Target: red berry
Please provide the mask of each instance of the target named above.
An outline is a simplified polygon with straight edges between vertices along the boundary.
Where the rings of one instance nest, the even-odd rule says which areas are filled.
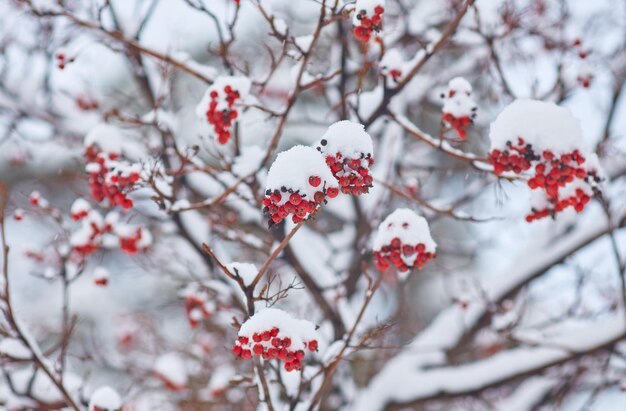
[[[309,177],[309,184],[314,187],[318,187],[321,183],[321,180],[319,176],[313,176]]]

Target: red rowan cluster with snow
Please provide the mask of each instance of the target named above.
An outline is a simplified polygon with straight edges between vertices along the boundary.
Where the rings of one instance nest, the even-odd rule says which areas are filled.
[[[613,1],[479,0],[3,0],[0,9],[0,411],[53,410],[94,411],[390,411],[394,410],[621,411],[626,400],[626,149],[626,123],[626,8]]]

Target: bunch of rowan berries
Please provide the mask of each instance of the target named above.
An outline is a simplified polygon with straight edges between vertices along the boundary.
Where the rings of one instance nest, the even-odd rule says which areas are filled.
[[[263,213],[267,216],[270,227],[281,222],[291,215],[294,223],[300,223],[316,213],[321,205],[326,203],[328,198],[335,198],[339,193],[337,182],[325,163],[324,158],[319,152],[311,147],[303,146],[295,146],[288,150],[280,153],[270,168],[267,178],[265,196],[263,200]]]
[[[308,184],[317,189],[314,194],[313,198],[308,198],[306,193],[301,193],[299,190],[283,186],[279,189],[267,189],[265,195],[263,202],[264,207],[263,211],[273,224],[278,224],[292,214],[292,221],[297,224],[316,213],[320,205],[326,202],[326,198],[333,198],[337,196],[339,191],[336,187],[321,187],[321,180],[319,176],[313,175],[308,178]]]
[[[265,360],[275,359],[284,362],[284,367],[286,371],[298,370],[302,368],[306,352],[314,352],[318,351],[317,328],[313,323],[306,320],[293,318],[289,313],[277,308],[266,308],[257,312],[242,324],[239,330],[237,338],[232,348],[233,354],[243,359],[250,359],[254,355],[261,357]]]
[[[299,370],[302,368],[302,363],[305,357],[306,350],[313,352],[317,351],[318,346],[318,342],[314,339],[304,342],[302,347],[295,347],[292,343],[291,337],[285,336],[281,336],[281,331],[278,327],[273,327],[264,331],[256,332],[249,336],[239,336],[232,348],[232,353],[243,359],[250,359],[254,355],[259,356],[266,360],[275,359],[284,361],[284,367],[286,371]]]
[[[81,223],[80,228],[72,233],[70,237],[70,243],[73,252],[82,257],[85,257],[97,251],[101,247],[103,236],[113,233],[116,214],[111,213],[104,219],[99,212],[91,209],[90,205],[82,199],[77,199],[74,203],[70,215],[73,220]]]
[[[103,218],[101,214],[96,210],[91,209],[90,205],[82,199],[77,199],[72,207],[70,215],[73,220],[81,223],[80,227],[70,235],[70,243],[73,252],[82,257],[85,257],[97,251],[104,244],[113,244],[112,240],[116,241],[122,251],[128,254],[132,255],[144,250],[151,244],[152,240],[150,233],[145,229],[141,227],[122,223],[118,221],[119,215],[114,212],[110,212]]]
[[[374,164],[374,160],[371,153],[360,152],[357,156],[353,157],[344,156],[341,152],[336,152],[338,153],[325,155],[325,160],[332,173],[338,181],[342,193],[357,195],[367,193],[372,186],[373,178],[370,172],[370,166]],[[327,143],[327,139],[322,139],[318,148],[322,153]]]
[[[384,13],[384,6],[378,5],[373,8],[373,14],[369,16],[366,9],[359,10],[355,16],[353,33],[358,40],[364,42],[368,42],[371,38],[372,34],[381,32],[382,26],[382,16]]]
[[[369,169],[374,164],[372,139],[361,124],[344,120],[330,125],[325,133],[317,144],[317,150],[323,154],[326,164],[339,184],[342,193],[357,195],[368,193],[374,181]]]
[[[533,146],[525,142],[520,136],[516,144],[507,141],[507,150],[493,149],[490,153],[489,158],[494,167],[495,174],[500,175],[508,170],[518,174],[531,170],[532,174],[527,183],[531,190],[543,190],[548,206],[540,208],[533,208],[530,214],[526,215],[526,221],[531,222],[546,217],[551,216],[571,206],[577,212],[581,212],[596,192],[596,185],[601,182],[601,178],[594,169],[588,167],[585,156],[578,150],[563,153],[559,155],[550,150],[545,149],[540,152],[536,152]]]
[[[128,193],[135,189],[141,178],[140,173],[142,167],[138,164],[133,164],[121,159],[120,153],[102,151],[95,145],[91,145],[86,148],[85,156],[88,163],[86,169],[89,175],[89,186],[92,196],[96,201],[101,202],[105,200],[112,206],[118,205],[127,210],[133,207],[133,201],[128,197]]]
[[[400,273],[404,273],[414,268],[422,269],[430,261],[436,257],[436,244],[432,239],[427,220],[409,209],[399,208],[386,217],[380,225],[374,241],[374,258],[377,269],[384,272],[393,265]]]
[[[422,242],[416,245],[410,244],[405,244],[397,237],[392,240],[390,244],[384,246],[379,250],[374,252],[376,267],[381,271],[385,271],[389,268],[390,264],[396,267],[400,272],[404,272],[414,268],[423,269],[428,262],[436,257],[436,253],[426,251],[426,246]]]
[[[210,91],[210,102],[206,114],[206,119],[212,125],[217,137],[218,144],[227,144],[231,137],[231,129],[233,124],[238,117],[239,113],[235,107],[235,103],[241,98],[240,93],[231,86],[227,85],[223,87],[224,97],[222,97],[223,101],[220,101],[220,93],[216,90]]]
[[[117,225],[115,232],[119,240],[119,246],[122,251],[130,255],[134,255],[146,249],[151,244],[152,240],[150,233],[141,227],[121,225]]]
[[[467,135],[467,128],[472,125],[476,116],[477,107],[472,98],[472,85],[462,77],[458,77],[451,80],[448,84],[448,88],[441,96],[444,101],[442,121],[455,131],[460,139],[464,139]]]
[[[342,157],[342,153],[338,153],[334,156],[326,156],[326,162],[337,179],[341,188],[342,193],[347,194],[352,194],[357,195],[367,193],[372,186],[373,180],[369,167],[375,162],[369,153],[366,157],[364,153],[361,158],[354,158]]]

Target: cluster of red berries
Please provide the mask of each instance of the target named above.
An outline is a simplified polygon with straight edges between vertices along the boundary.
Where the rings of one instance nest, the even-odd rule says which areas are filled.
[[[389,70],[389,75],[392,79],[393,81],[397,83],[400,81],[400,76],[401,78],[402,74],[401,70],[397,69],[393,69]]]
[[[140,226],[129,235],[122,235],[118,233],[120,249],[124,252],[130,255],[135,255],[144,248],[142,244],[144,234],[145,236],[144,231]]]
[[[436,257],[436,253],[427,252],[425,244],[421,243],[416,245],[406,244],[402,244],[402,241],[397,237],[392,240],[390,244],[384,246],[379,250],[374,252],[375,263],[377,268],[381,271],[386,271],[389,267],[390,262],[401,272],[405,272],[412,268],[422,269],[428,262]],[[407,263],[412,260],[411,264]]]
[[[206,319],[210,317],[210,313],[206,305],[206,299],[199,295],[191,293],[185,297],[185,309],[189,324],[192,328],[196,328],[199,324],[201,320]]]
[[[119,163],[120,155],[117,153],[106,153],[98,149],[98,147],[91,145],[86,150],[86,159],[88,162],[87,170],[89,174],[89,185],[92,197],[97,201],[100,202],[106,199],[111,206],[118,205],[127,210],[133,207],[133,201],[127,196],[130,191],[133,190],[140,179],[140,175],[138,169],[124,170],[129,165]]]
[[[351,194],[358,195],[368,193],[373,184],[373,177],[371,176],[369,167],[375,162],[370,153],[361,153],[358,158],[354,158],[344,157],[341,152],[334,155],[326,155],[325,160],[332,173],[338,181],[341,188],[341,192],[345,194]],[[322,139],[321,144],[326,146],[326,140]]]
[[[489,154],[490,161],[494,168],[494,173],[499,176],[505,172],[512,171],[517,174],[519,174],[530,169],[531,167],[531,162],[539,160],[541,158],[533,152],[532,144],[526,144],[522,138],[518,138],[518,144],[514,145],[509,141],[507,144],[508,150],[502,151],[494,148]]]
[[[447,92],[441,94],[441,98],[445,100],[443,109],[442,122],[448,125],[455,131],[459,138],[463,140],[467,135],[467,128],[472,125],[476,116],[477,107],[471,97],[472,91],[471,84],[462,78],[458,77],[449,81]]]
[[[92,237],[90,237],[89,241],[81,245],[77,245],[73,247],[73,251],[83,256],[86,256],[95,252],[98,250],[99,246],[95,241],[99,234],[95,229]]]
[[[280,223],[290,215],[292,215],[292,221],[297,224],[314,214],[318,210],[318,206],[327,201],[325,197],[334,198],[338,195],[339,190],[334,187],[320,187],[322,179],[318,176],[310,176],[308,182],[312,187],[319,188],[315,193],[313,198],[309,199],[307,195],[296,190],[283,186],[279,189],[270,190],[266,190],[266,195],[263,201],[263,212],[269,219],[270,226]]]
[[[94,284],[100,287],[105,287],[108,285],[109,281],[109,271],[102,267],[97,267],[94,272],[93,275]]]
[[[590,200],[591,196],[586,193],[583,189],[577,188],[572,196],[561,198],[557,197],[551,201],[553,207],[540,209],[532,208],[531,213],[525,217],[527,222],[531,222],[543,218],[550,216],[562,211],[568,207],[573,207],[577,212],[581,212]]]
[[[367,16],[367,10],[360,10],[356,16],[358,22],[353,29],[354,34],[357,39],[363,42],[368,42],[370,39],[373,32],[378,33],[382,28],[382,16],[384,12],[384,8],[379,5],[374,8],[374,15],[370,17]]]
[[[208,122],[213,125],[214,131],[217,135],[217,140],[219,144],[225,144],[231,139],[231,129],[232,125],[238,116],[238,112],[234,107],[235,104],[240,97],[239,91],[233,89],[230,85],[226,85],[223,90],[226,96],[225,98],[227,106],[226,108],[219,110],[219,95],[218,91],[214,90],[210,92],[210,102],[209,107],[206,113],[206,117]]]
[[[113,233],[114,229],[113,225],[107,222],[99,224],[97,221],[91,220],[86,220],[88,215],[82,216],[75,221],[85,220],[84,228],[88,230],[88,234],[79,242],[72,243],[72,250],[76,253],[83,257],[87,256],[97,251],[100,246],[102,235]]]
[[[442,121],[443,121],[450,125],[451,128],[455,130],[457,134],[460,139],[464,139],[467,135],[467,128],[473,123],[473,119],[469,116],[465,116],[458,118],[454,116],[450,113],[444,113],[442,117]]]
[[[312,352],[317,351],[318,345],[317,340],[312,340],[304,343],[304,347],[293,347],[291,338],[279,336],[280,330],[274,326],[272,329],[261,332],[254,333],[251,338],[244,336],[239,336],[232,348],[232,353],[244,359],[250,359],[253,355],[262,356],[264,360],[275,359],[285,361],[284,367],[286,371],[300,370],[302,367],[302,362],[305,356],[305,350],[307,349]]]
[[[89,209],[81,209],[83,210],[72,211],[70,214],[71,219],[75,221],[79,221],[88,216],[89,212]]]
[[[73,203],[70,211],[70,216],[73,221],[80,221],[88,216],[91,209],[91,205],[85,200],[81,198],[77,198]]]
[[[532,190],[538,189],[543,190],[551,207],[538,210],[534,209],[525,219],[529,222],[549,216],[572,206],[578,213],[582,211],[591,198],[581,187],[576,188],[571,195],[563,196],[563,188],[577,181],[595,190],[594,185],[602,180],[593,170],[589,170],[582,166],[587,159],[577,150],[558,156],[548,149],[539,154],[535,153],[531,144],[526,144],[523,138],[518,138],[517,145],[507,142],[508,150],[503,151],[495,149],[490,152],[490,160],[494,167],[495,174],[500,175],[506,171],[512,171],[517,174],[529,170],[534,166],[534,175],[526,182]]]

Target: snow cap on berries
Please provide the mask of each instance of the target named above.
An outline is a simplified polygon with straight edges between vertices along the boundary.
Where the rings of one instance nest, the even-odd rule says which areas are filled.
[[[372,186],[373,178],[370,173],[370,167],[374,161],[372,154],[373,149],[371,137],[365,130],[363,125],[345,120],[334,123],[330,126],[317,145],[317,150],[323,153],[326,164],[339,183],[342,193],[357,195],[367,193]]]
[[[97,147],[97,151],[101,151],[107,153],[114,153],[119,156],[123,156],[134,161],[144,158],[148,155],[145,145],[139,138],[134,138],[139,136],[128,130],[120,128],[106,123],[99,123],[90,129],[83,139],[84,146],[88,151],[90,147]]]
[[[93,392],[90,399],[89,404],[89,411],[117,411],[121,409],[122,405],[122,401],[120,396],[117,391],[112,388],[108,386],[102,386]]]
[[[95,284],[99,286],[105,286],[107,285],[109,281],[110,273],[105,267],[99,266],[94,269],[93,274],[93,279]]]
[[[78,221],[86,217],[91,209],[91,205],[83,198],[79,198],[74,201],[71,207],[70,214],[71,218],[75,221]]]
[[[531,144],[534,151],[539,152],[550,150],[555,154],[559,154],[583,149],[583,136],[580,123],[571,113],[569,109],[557,105],[553,103],[526,99],[518,99],[507,106],[497,117],[491,125],[489,135],[491,143],[491,149],[506,150],[508,142],[516,143],[521,137],[527,144]]]
[[[345,157],[354,158],[361,158],[362,155],[367,156],[371,156],[373,152],[373,146],[371,137],[365,130],[364,125],[354,122],[346,120],[342,120],[330,125],[318,143],[317,146],[322,153],[326,155],[328,154],[333,155],[340,153]]]
[[[449,81],[447,90],[443,97],[444,99],[443,112],[448,113],[457,118],[467,117],[471,117],[474,115],[476,108],[476,104],[472,98],[472,86],[467,80],[462,77],[456,77]]]
[[[396,237],[404,244],[416,245],[422,243],[425,247],[425,251],[433,253],[436,251],[436,243],[432,238],[427,220],[410,209],[404,208],[399,208],[385,218],[379,226],[377,233],[374,239],[373,249],[376,251],[381,250],[383,246],[390,244]]]
[[[430,261],[436,257],[436,245],[431,237],[427,221],[409,209],[398,209],[388,216],[380,225],[374,241],[374,258],[377,268],[384,273],[392,264],[397,270],[401,279],[406,278],[406,273],[413,268],[422,269]]]

